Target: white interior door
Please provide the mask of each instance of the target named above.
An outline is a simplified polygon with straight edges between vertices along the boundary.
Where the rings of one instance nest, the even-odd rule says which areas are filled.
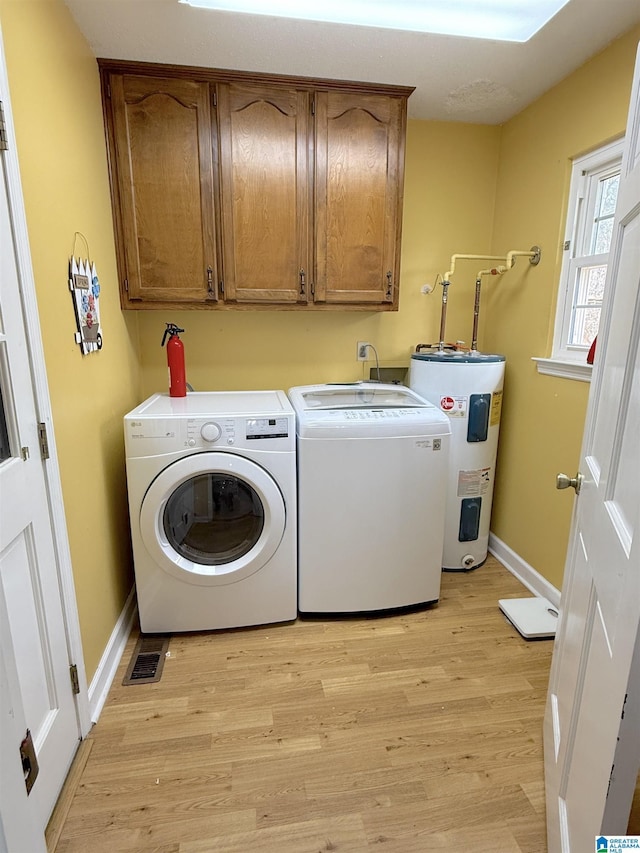
[[[2,507],[0,517],[0,675],[3,694],[0,704],[0,834],[11,851],[44,851],[44,831],[80,739],[80,720],[70,678],[70,656],[63,595],[55,531],[48,489],[50,479],[40,451],[38,404],[34,373],[34,347],[30,345],[27,329],[34,330],[34,319],[25,317],[25,268],[20,259],[16,236],[23,209],[16,210],[13,174],[17,156],[9,143],[9,150],[0,150],[0,492]],[[9,134],[14,145],[1,39],[0,36],[0,92]],[[35,754],[24,759],[19,748],[29,729]],[[29,794],[26,781],[34,781]]]
[[[595,850],[594,839],[599,834],[625,834],[638,767],[640,743],[637,730],[621,723],[626,698],[637,695],[640,674],[634,654],[640,619],[640,104],[640,57],[636,65],[608,274],[580,463],[583,480],[575,505],[562,594],[560,622],[554,651],[544,728],[549,853],[582,853]],[[620,761],[627,763],[622,774]]]

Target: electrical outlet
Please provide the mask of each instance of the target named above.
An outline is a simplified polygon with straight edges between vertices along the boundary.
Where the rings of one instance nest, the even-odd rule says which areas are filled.
[[[367,355],[368,347],[370,346],[368,342],[358,341],[357,346],[357,361],[367,361]]]

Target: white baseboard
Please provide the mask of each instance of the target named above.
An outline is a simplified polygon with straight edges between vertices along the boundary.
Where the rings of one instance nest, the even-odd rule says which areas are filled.
[[[561,593],[552,584],[501,540],[492,533],[489,533],[489,550],[520,582],[536,596],[547,599],[555,608],[559,608]]]
[[[93,723],[97,722],[105,702],[127,642],[137,613],[137,605],[134,586],[130,593],[112,633],[93,678],[88,688],[90,716]]]

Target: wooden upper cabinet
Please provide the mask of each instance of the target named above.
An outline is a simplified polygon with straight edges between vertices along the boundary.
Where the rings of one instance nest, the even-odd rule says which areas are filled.
[[[123,306],[140,301],[147,303],[182,303],[215,301],[217,297],[217,264],[214,219],[212,124],[208,83],[182,79],[110,74],[108,86],[115,156],[112,171],[117,175],[112,185],[114,204],[121,214],[116,219],[121,274],[123,278]]]
[[[101,59],[100,63],[122,307],[128,308],[199,307],[275,307],[311,310],[398,310],[406,107],[411,88]]]
[[[354,303],[397,309],[402,201],[406,98],[329,90],[316,94],[315,197],[316,266],[315,302],[342,304]]]
[[[220,147],[221,220],[224,292],[225,302],[280,303],[307,303],[311,278],[309,141],[310,97],[308,92],[289,88],[230,83],[217,85]]]

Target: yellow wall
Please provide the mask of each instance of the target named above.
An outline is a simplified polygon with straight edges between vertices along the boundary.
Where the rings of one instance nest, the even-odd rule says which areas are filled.
[[[355,312],[254,311],[224,312],[185,311],[179,312],[140,311],[140,353],[144,395],[167,389],[166,356],[160,346],[165,321],[172,321],[186,329],[184,336],[188,381],[197,390],[287,388],[298,384],[355,380],[363,377],[363,366],[356,361],[356,341],[369,340],[377,349],[381,366],[408,366],[410,353],[417,343],[437,339],[440,313],[440,291],[426,297],[420,293],[421,285],[447,270],[450,254],[463,244],[472,251],[488,252],[490,244],[500,131],[497,127],[409,121],[405,183],[400,308],[397,313]],[[450,329],[468,333],[472,317],[468,310],[460,317],[462,300],[452,300]]]
[[[538,243],[543,249],[542,261],[536,269],[523,260],[489,292],[489,317],[483,342],[485,347],[507,355],[505,392],[492,531],[518,554],[559,588],[561,584],[574,493],[555,491],[555,474],[561,470],[573,476],[578,466],[589,384],[538,374],[530,357],[551,355],[556,298],[562,258],[562,246],[572,158],[624,133],[640,27],[635,28],[503,126],[492,250],[527,249]]]
[[[55,428],[87,675],[91,680],[132,584],[123,460],[122,415],[140,401],[140,382],[136,334],[137,319],[120,312],[98,75],[95,61],[62,1],[56,0],[0,0],[0,13],[38,302]],[[75,318],[66,276],[76,230],[85,234],[101,283],[100,307],[105,349],[85,357],[74,342]],[[85,254],[81,241],[76,254]]]

